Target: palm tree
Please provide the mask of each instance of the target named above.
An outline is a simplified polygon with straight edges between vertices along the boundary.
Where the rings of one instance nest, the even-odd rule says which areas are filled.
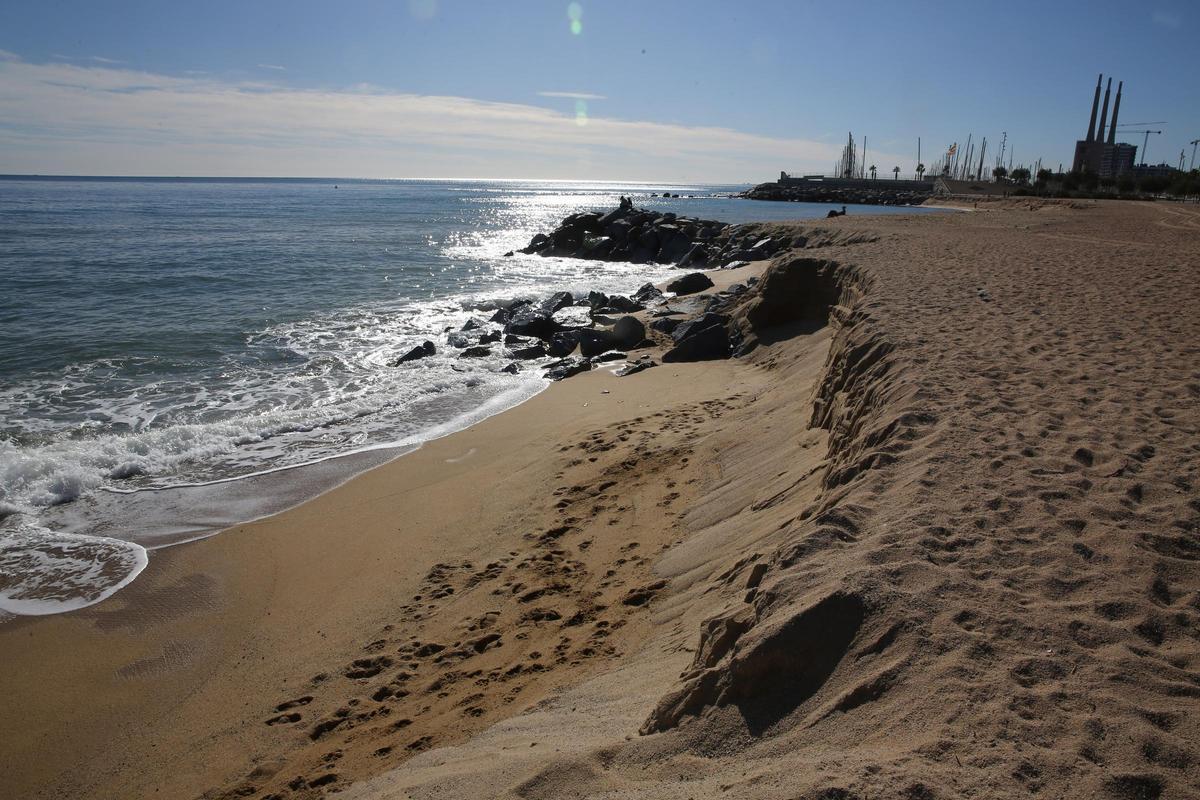
[[[924,170],[925,172],[925,167],[923,163],[918,163],[916,170],[917,175],[919,180],[921,180],[923,176]]]
[[[872,181],[876,178],[876,167],[875,165],[871,165],[869,169]]]
[[[894,179],[898,180],[898,176],[900,171],[900,167],[898,166],[893,167]]]
[[[1006,168],[1002,166],[998,166],[993,169],[992,174],[994,179],[999,180],[1004,178],[1007,176],[1008,172]]]

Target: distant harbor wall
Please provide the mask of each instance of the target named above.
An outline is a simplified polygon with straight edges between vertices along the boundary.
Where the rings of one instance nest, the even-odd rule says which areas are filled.
[[[785,176],[774,182],[760,184],[740,195],[750,199],[781,201],[810,202],[824,202],[845,204],[917,205],[934,196],[934,180],[899,180],[883,178],[871,179],[825,178],[800,178]]]

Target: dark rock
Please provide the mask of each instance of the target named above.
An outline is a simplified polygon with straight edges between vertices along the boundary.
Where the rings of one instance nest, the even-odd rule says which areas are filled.
[[[706,360],[726,359],[731,356],[731,346],[728,333],[724,326],[712,326],[704,329],[689,336],[681,341],[673,348],[665,353],[662,358],[664,362],[682,362]]]
[[[575,350],[579,343],[580,335],[580,329],[575,329],[555,333],[551,338],[548,347],[548,354],[557,357],[562,357],[568,355]]]
[[[508,355],[513,358],[524,360],[536,359],[545,357],[550,354],[544,344],[539,341],[536,345],[512,349],[508,351]]]
[[[667,284],[667,290],[678,295],[684,295],[699,292],[712,287],[714,284],[704,273],[694,272],[680,277]]]
[[[581,329],[579,333],[579,345],[581,354],[586,357],[595,356],[620,345],[615,335],[610,331],[590,329]]]
[[[629,297],[633,301],[644,306],[652,302],[662,299],[663,294],[657,287],[650,283],[646,283]]]
[[[591,234],[585,234],[582,241],[582,252],[585,257],[600,259],[604,258],[613,248],[614,242],[610,237]]]
[[[599,309],[608,305],[609,301],[609,296],[603,293],[596,291],[590,291],[587,298],[588,304],[593,309]]]
[[[547,248],[551,242],[550,237],[542,233],[538,233],[533,236],[529,244],[521,250],[522,253],[529,254],[541,251]]]
[[[469,331],[483,328],[485,327],[485,323],[477,319],[473,318],[467,321],[460,329],[462,331]]]
[[[507,323],[511,313],[508,308],[498,308],[489,319],[490,322],[502,324]]]
[[[551,315],[563,308],[574,305],[574,296],[569,292],[564,291],[554,293],[540,304],[541,308]]]
[[[661,317],[651,321],[649,328],[667,334],[671,334],[678,326],[684,322],[682,319],[673,317]]]
[[[623,206],[619,206],[618,208],[605,214],[598,220],[598,224],[605,230],[614,223],[628,215],[630,212],[630,208]]]
[[[577,374],[591,370],[593,366],[589,359],[583,359],[567,358],[549,365],[544,377],[557,381],[571,377]]]
[[[658,256],[658,260],[663,263],[679,263],[689,254],[693,247],[691,240],[674,226],[662,226],[671,230],[663,237]]]
[[[480,345],[487,344],[501,341],[502,333],[498,330],[494,330],[481,336],[479,340]]]
[[[642,310],[644,306],[631,298],[619,295],[613,295],[609,299],[606,309],[610,309],[617,312],[624,313],[631,313]]]
[[[535,340],[528,337],[523,337],[512,334],[505,334],[503,338],[504,344],[510,346],[527,346],[533,343]]]
[[[511,374],[518,374],[521,370],[520,364],[513,362],[507,365],[500,370],[500,372]]]
[[[393,366],[403,363],[409,362],[430,356],[436,354],[436,349],[433,342],[427,340],[420,345],[413,348],[400,358],[393,362]]]
[[[619,350],[608,350],[592,358],[593,363],[601,363],[611,361],[619,360],[627,358],[627,353]]]
[[[504,257],[513,257],[515,252],[511,250],[504,253]]]
[[[489,356],[493,353],[490,347],[478,346],[474,346],[463,350],[458,356],[464,358],[471,357],[484,357]]]
[[[673,340],[677,343],[706,329],[717,326],[725,326],[729,320],[728,316],[711,312],[707,312],[697,318],[685,321],[678,325],[671,333]]]
[[[632,362],[627,362],[626,365],[616,371],[615,374],[620,377],[627,376],[657,366],[657,364],[648,356],[643,356],[636,361]]]
[[[645,327],[641,321],[631,316],[626,316],[617,320],[612,329],[612,334],[616,342],[621,346],[627,348],[634,347],[645,338]]]
[[[677,263],[679,267],[699,266],[703,266],[707,264],[709,257],[708,249],[702,243],[695,243],[690,248]]]
[[[535,337],[541,339],[549,339],[558,329],[552,318],[553,311],[548,311],[542,308],[523,305],[513,310],[510,318],[504,328],[505,333]]]

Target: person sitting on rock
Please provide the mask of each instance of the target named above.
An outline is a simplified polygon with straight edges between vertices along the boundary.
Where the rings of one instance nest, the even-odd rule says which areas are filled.
[[[620,196],[619,205],[620,209],[632,209],[633,205],[631,198],[624,196]]]

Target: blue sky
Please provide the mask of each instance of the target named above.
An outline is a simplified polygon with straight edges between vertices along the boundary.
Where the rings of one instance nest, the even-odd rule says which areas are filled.
[[[1200,30],[1200,6],[1182,2],[857,2],[626,2],[619,0],[469,2],[465,0],[168,2],[44,2],[0,4],[0,173],[45,173],[382,177],[500,177],[757,182],[788,171],[829,171],[849,130],[868,137],[868,162],[912,171],[920,135],[926,164],[969,132],[994,144],[1006,130],[1017,161],[1069,162],[1074,140],[1084,134],[1097,72],[1125,80],[1121,121],[1168,121],[1150,141],[1150,160],[1173,163],[1200,133],[1200,87],[1194,53]],[[1141,133],[1123,137],[1141,147]]]

